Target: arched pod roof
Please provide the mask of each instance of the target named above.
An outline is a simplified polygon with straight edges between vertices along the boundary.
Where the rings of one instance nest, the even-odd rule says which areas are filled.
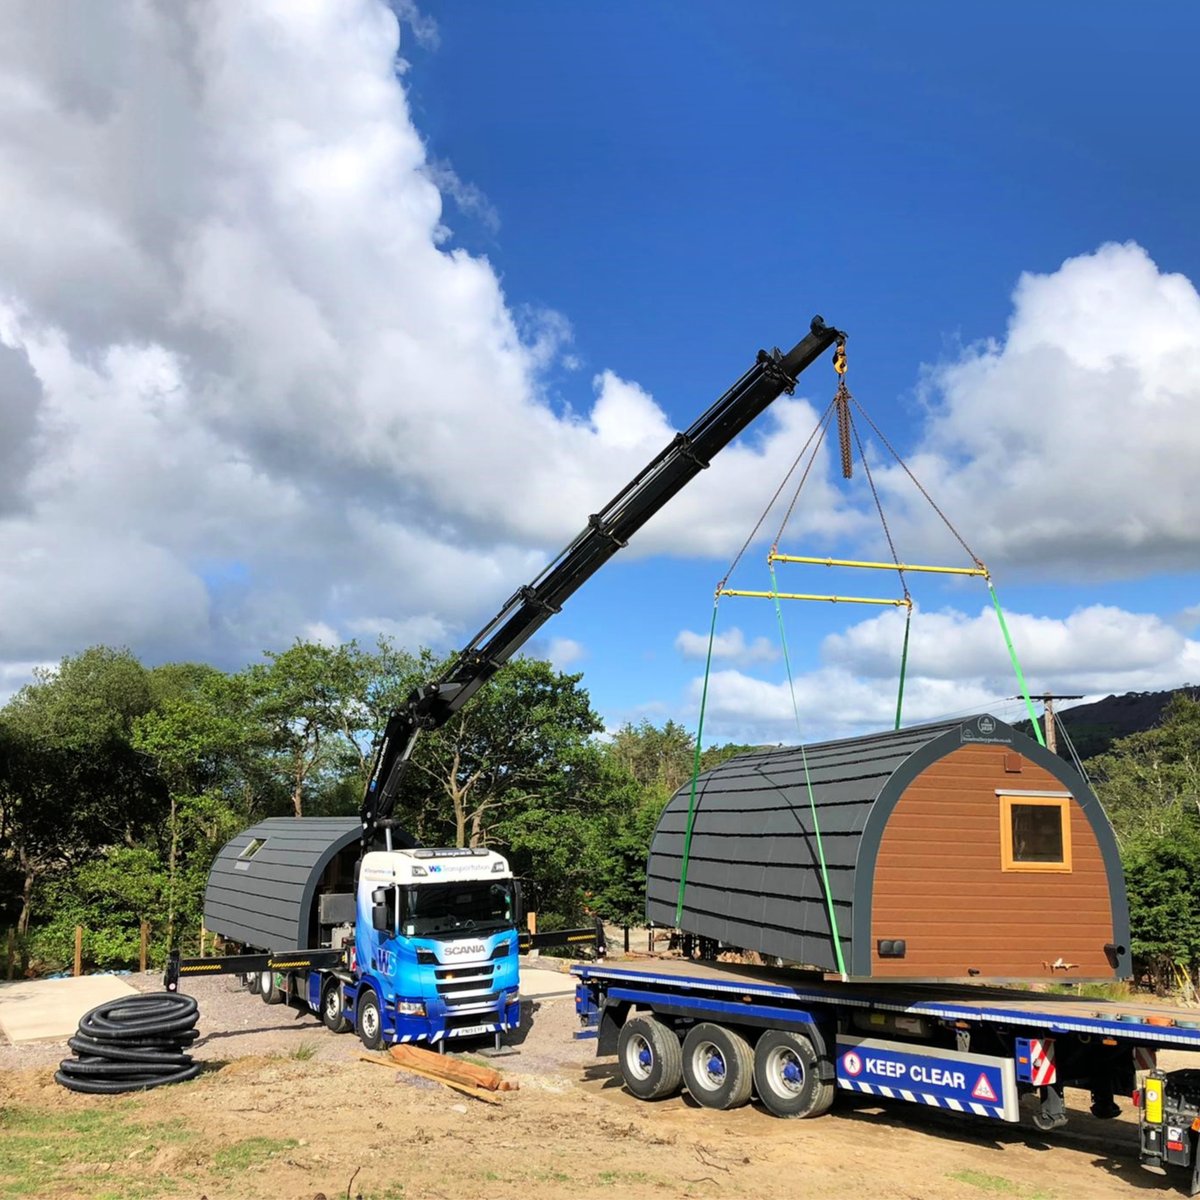
[[[269,818],[239,833],[220,850],[211,868],[204,901],[205,927],[228,939],[264,950],[281,951],[305,947],[310,935],[310,920],[318,883],[326,867],[340,851],[351,846],[361,835],[361,822],[356,818],[278,818]]]
[[[845,968],[851,976],[870,976],[872,892],[879,846],[889,819],[904,792],[928,767],[965,746],[984,746],[1019,755],[1055,777],[1078,803],[1094,833],[1108,878],[1115,941],[1123,947],[1121,969],[1128,971],[1128,922],[1123,877],[1112,829],[1086,783],[1064,762],[993,716],[985,715],[808,746],[757,751],[733,758],[701,776],[698,784],[682,916],[675,920],[690,793],[690,781],[667,804],[652,842],[647,869],[647,919],[744,948],[835,971],[837,966],[812,817],[815,806]],[[954,830],[947,830],[947,855],[954,854]]]

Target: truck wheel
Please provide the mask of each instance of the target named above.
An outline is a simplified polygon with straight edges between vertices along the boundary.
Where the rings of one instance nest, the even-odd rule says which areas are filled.
[[[341,985],[336,979],[327,984],[321,1003],[321,1018],[324,1025],[333,1033],[340,1034],[350,1032],[351,1025],[345,1014],[345,1001]]]
[[[706,1022],[693,1026],[683,1042],[683,1073],[687,1088],[696,1101],[706,1107],[724,1110],[744,1105],[750,1099],[753,1082],[753,1054],[748,1043],[741,1035],[714,1023]]]
[[[264,1002],[271,1005],[282,1003],[285,997],[283,992],[276,984],[274,971],[265,970],[260,973],[259,993]]]
[[[367,989],[360,993],[357,1009],[357,1032],[364,1046],[369,1050],[379,1050],[383,1045],[381,1016],[378,999],[373,991]]]
[[[683,1074],[681,1044],[673,1031],[651,1017],[635,1017],[622,1024],[618,1037],[618,1056],[622,1077],[629,1091],[639,1099],[656,1100],[675,1095],[681,1087]]]
[[[768,1030],[759,1037],[754,1054],[754,1081],[759,1100],[770,1113],[782,1117],[814,1117],[826,1112],[834,1102],[835,1084],[818,1078],[818,1056],[810,1040],[802,1034],[778,1030]]]
[[[243,983],[247,991],[252,995],[259,995],[261,988],[261,978],[259,972],[252,972],[242,976]]]

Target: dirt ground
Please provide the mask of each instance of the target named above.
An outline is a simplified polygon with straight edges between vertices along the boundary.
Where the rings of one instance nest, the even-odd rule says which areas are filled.
[[[330,1035],[313,1017],[262,1003],[227,978],[188,981],[200,1004],[202,1037],[195,1052],[207,1069],[191,1083],[118,1098],[69,1093],[52,1082],[54,1065],[69,1052],[65,1045],[0,1046],[0,1195],[99,1200],[131,1197],[247,1200],[251,1198],[396,1200],[582,1196],[685,1197],[859,1196],[919,1200],[1001,1197],[1048,1200],[1183,1194],[1178,1182],[1147,1173],[1136,1162],[1136,1125],[1129,1115],[1103,1123],[1086,1115],[1087,1095],[1068,1092],[1072,1123],[1052,1135],[981,1119],[964,1119],[916,1107],[841,1094],[833,1112],[815,1121],[781,1121],[752,1106],[725,1114],[699,1108],[685,1095],[655,1104],[639,1103],[623,1091],[612,1060],[595,1058],[595,1041],[573,1041],[576,1020],[570,996],[527,1003],[517,1054],[493,1062],[521,1086],[491,1106],[396,1070],[360,1061],[355,1037]],[[158,980],[134,976],[133,985],[150,991]]]

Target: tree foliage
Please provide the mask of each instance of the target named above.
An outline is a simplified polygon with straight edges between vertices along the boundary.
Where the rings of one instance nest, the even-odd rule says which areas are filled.
[[[1200,702],[1186,694],[1177,694],[1166,707],[1161,722],[1155,727],[1115,741],[1108,752],[1089,761],[1089,771],[1117,835],[1125,870],[1130,906],[1132,948],[1140,970],[1160,991],[1200,981]]]

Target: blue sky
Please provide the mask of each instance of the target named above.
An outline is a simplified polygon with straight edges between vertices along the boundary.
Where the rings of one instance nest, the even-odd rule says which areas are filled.
[[[1200,682],[1194,466],[1200,447],[1200,250],[1194,234],[1197,13],[1191,5],[1153,5],[1135,24],[1114,4],[1005,7],[1001,15],[951,4],[843,5],[817,19],[794,3],[440,4],[261,0],[232,11],[186,6],[142,20],[125,4],[93,9],[68,28],[37,12],[22,19],[0,58],[0,76],[17,99],[0,123],[9,168],[0,198],[0,458],[0,604],[0,690],[95,641],[129,645],[149,661],[199,657],[231,668],[298,636],[458,645],[678,428],[685,428],[768,346],[798,341],[815,311],[851,333],[849,386],[993,573],[1033,687],[1095,695]],[[834,390],[833,372],[822,362],[619,558],[584,587],[532,647],[579,671],[607,722],[672,717],[693,726],[713,588]],[[710,704],[711,737],[771,741],[855,732],[889,723],[900,657],[896,613],[796,603],[784,611],[803,724],[796,733],[770,604],[726,600]],[[1014,717],[1014,681],[982,586],[916,578],[909,719],[987,708]],[[821,459],[782,547],[793,552],[878,557],[882,548],[860,475],[848,489]],[[902,558],[959,564],[963,557],[867,437]],[[794,590],[893,595],[894,578],[787,574]],[[734,582],[768,584],[760,543]]]

